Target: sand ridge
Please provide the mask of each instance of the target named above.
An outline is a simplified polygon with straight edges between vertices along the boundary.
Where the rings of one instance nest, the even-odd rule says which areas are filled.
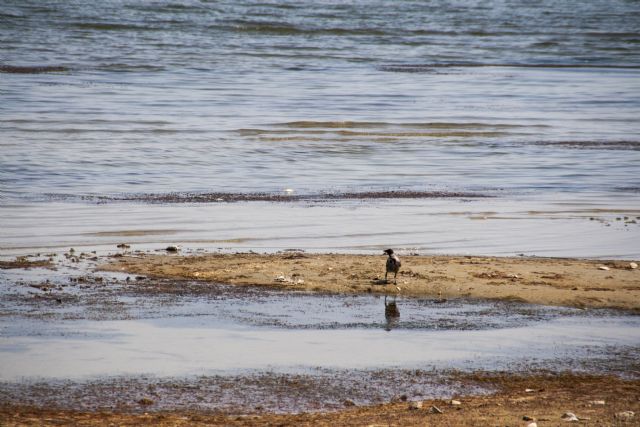
[[[613,261],[549,258],[511,257],[401,255],[402,267],[397,278],[397,284],[384,282],[385,255],[313,254],[301,252],[284,252],[276,254],[260,254],[252,253],[189,255],[119,254],[108,263],[99,266],[100,270],[126,272],[132,274],[230,284],[278,287],[294,290],[339,293],[380,293],[444,299],[463,297],[485,299],[499,299],[549,305],[558,305],[585,308],[613,308],[640,310],[640,270],[632,267],[631,261]]]

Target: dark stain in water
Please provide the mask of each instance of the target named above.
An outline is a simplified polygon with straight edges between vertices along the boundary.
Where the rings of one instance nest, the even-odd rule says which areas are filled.
[[[152,203],[210,203],[260,201],[271,202],[311,202],[345,200],[405,199],[455,198],[480,198],[495,197],[485,194],[472,192],[438,191],[417,191],[392,190],[388,191],[374,191],[308,194],[276,193],[225,193],[221,192],[205,193],[182,193],[148,194],[117,196],[82,196],[83,200],[102,202],[133,201]]]
[[[22,66],[4,65],[0,65],[0,73],[21,74],[39,74],[46,73],[65,72],[70,70],[69,68],[62,66]]]
[[[435,69],[452,68],[476,68],[489,67],[512,68],[538,68],[561,69],[582,69],[586,68],[603,69],[632,69],[630,70],[640,69],[639,65],[617,64],[565,64],[561,63],[547,64],[525,63],[462,63],[440,63],[418,64],[385,64],[378,67],[379,71],[392,72],[419,73],[428,73]]]

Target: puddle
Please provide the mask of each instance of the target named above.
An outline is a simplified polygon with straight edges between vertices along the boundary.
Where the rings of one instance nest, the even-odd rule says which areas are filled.
[[[320,295],[218,285],[208,286],[205,294],[188,295],[189,284],[179,285],[184,295],[158,294],[159,282],[145,282],[156,289],[156,295],[145,294],[145,286],[122,287],[116,299],[125,308],[106,320],[82,316],[82,307],[76,307],[76,320],[65,320],[66,308],[53,308],[47,316],[8,315],[0,319],[0,378],[5,381],[36,379],[85,378],[119,375],[153,375],[163,377],[236,374],[245,371],[301,372],[314,368],[339,369],[473,369],[506,370],[518,363],[539,363],[563,369],[563,360],[589,359],[613,348],[640,347],[640,317],[622,315],[603,310],[583,311],[575,309],[499,302],[446,301],[360,296]]]
[[[511,363],[533,359],[540,361],[587,355],[595,347],[640,345],[640,320],[625,318],[586,319],[582,318],[564,318],[535,323],[524,327],[466,331],[452,330],[397,330],[390,333],[382,329],[316,329],[292,330],[224,324],[210,318],[183,317],[165,319],[130,321],[76,322],[46,327],[46,335],[18,336],[3,338],[0,344],[0,378],[11,381],[27,378],[72,378],[117,375],[152,375],[165,376],[210,375],[262,369],[284,371],[316,367],[340,369],[389,368],[422,368],[507,369]]]

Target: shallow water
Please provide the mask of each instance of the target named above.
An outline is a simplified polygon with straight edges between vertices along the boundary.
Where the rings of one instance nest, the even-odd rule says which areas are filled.
[[[576,310],[486,303],[416,301],[400,299],[396,301],[399,319],[385,319],[385,300],[373,297],[321,297],[309,295],[294,296],[291,301],[278,294],[260,298],[256,301],[223,300],[186,303],[176,310],[183,314],[167,312],[168,317],[134,320],[104,321],[66,321],[32,320],[18,323],[6,317],[0,327],[3,332],[0,344],[0,376],[5,382],[38,379],[87,378],[120,375],[142,375],[171,376],[235,374],[248,371],[303,372],[312,368],[341,369],[378,369],[387,368],[418,369],[509,369],[519,365],[543,364],[546,368],[568,369],[566,363],[596,359],[612,349],[637,348],[640,343],[638,316],[618,316],[606,313],[580,314]]]
[[[66,250],[70,247],[87,252],[94,250],[101,254],[114,252],[118,243],[129,242],[134,250],[164,250],[168,244],[182,244],[186,253],[207,250],[271,252],[293,248],[314,252],[334,252],[381,253],[382,248],[393,247],[400,253],[510,255],[520,254],[542,256],[588,257],[640,259],[640,220],[640,200],[596,199],[587,200],[520,198],[516,200],[499,197],[490,199],[454,200],[449,199],[275,203],[262,202],[149,205],[141,203],[83,204],[64,202],[41,204],[19,204],[0,207],[4,228],[0,228],[0,255],[7,257],[50,251]]]
[[[174,378],[198,375],[244,375],[249,372],[308,374],[311,370],[448,369],[512,370],[538,366],[548,369],[616,370],[625,365],[622,358],[617,364],[604,362],[612,352],[620,355],[640,349],[640,317],[609,310],[584,310],[495,301],[441,300],[368,295],[333,295],[185,282],[174,284],[146,279],[129,281],[124,274],[103,272],[89,278],[86,262],[62,264],[54,273],[43,269],[8,271],[0,281],[2,293],[0,329],[0,379],[6,382],[72,379],[83,380],[124,375]],[[54,292],[33,287],[44,283],[55,288]]]
[[[255,192],[307,194],[380,190],[461,191],[492,195],[504,200],[494,203],[479,202],[469,210],[510,216],[516,204],[519,211],[557,211],[557,202],[567,201],[570,211],[601,208],[638,215],[640,179],[640,41],[637,36],[640,5],[629,1],[557,2],[490,1],[465,3],[397,1],[392,6],[377,0],[350,3],[273,1],[259,4],[248,1],[233,2],[107,1],[101,2],[7,1],[0,8],[0,90],[0,255],[16,255],[23,248],[77,244],[99,246],[104,239],[79,239],[70,230],[76,226],[90,234],[145,229],[148,242],[250,239],[232,249],[274,250],[292,244],[314,250],[369,250],[372,245],[418,247],[427,252],[637,257],[637,230],[606,234],[578,221],[512,221],[461,223],[445,212],[459,212],[461,200],[387,204],[363,232],[359,215],[338,216],[355,208],[352,203],[337,203],[330,218],[324,206],[281,208],[246,205],[245,209],[266,214],[254,216],[253,224],[234,224],[241,208],[163,208],[127,203],[95,206],[96,197],[198,192]],[[418,209],[425,209],[425,223],[405,225]],[[203,225],[196,212],[227,227]],[[567,235],[588,237],[585,246]]]

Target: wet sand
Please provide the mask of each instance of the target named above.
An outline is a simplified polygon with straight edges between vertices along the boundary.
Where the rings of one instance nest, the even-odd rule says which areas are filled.
[[[640,272],[630,261],[614,261],[518,257],[512,258],[468,256],[414,256],[401,254],[402,266],[395,285],[392,277],[387,284],[384,279],[385,256],[337,254],[308,254],[303,252],[291,251],[271,255],[250,253],[230,254],[213,254],[193,256],[137,254],[125,255],[120,254],[110,262],[98,268],[107,271],[115,271],[160,278],[184,279],[240,285],[252,285],[331,293],[375,293],[444,299],[465,297],[470,298],[506,300],[538,304],[587,308],[615,308],[640,311]]]

